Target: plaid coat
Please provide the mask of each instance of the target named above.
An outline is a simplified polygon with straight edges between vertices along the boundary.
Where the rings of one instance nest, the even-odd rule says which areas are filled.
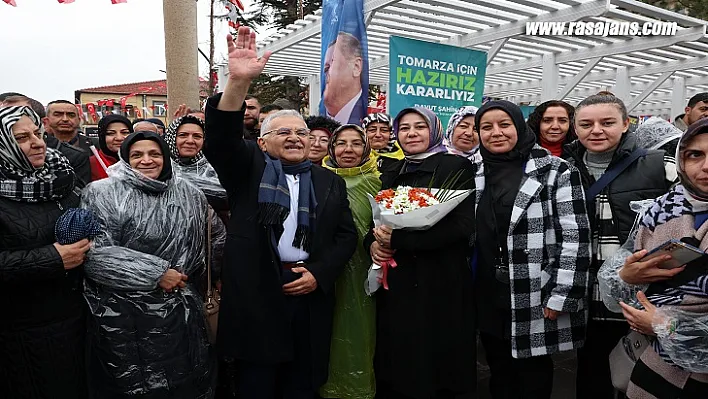
[[[572,350],[581,347],[584,341],[587,316],[589,268],[591,260],[591,249],[590,227],[585,204],[584,191],[579,172],[565,161],[556,157],[536,145],[528,159],[512,212],[507,240],[510,275],[512,319],[511,330],[512,354],[513,358],[525,358]],[[476,165],[476,208],[486,187],[483,163],[479,161]],[[544,318],[543,311],[545,307],[562,312],[555,321]]]

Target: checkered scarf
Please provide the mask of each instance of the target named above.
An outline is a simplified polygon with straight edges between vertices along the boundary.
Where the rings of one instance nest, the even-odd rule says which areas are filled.
[[[445,131],[443,143],[450,153],[463,156],[469,158],[479,151],[477,147],[468,152],[465,152],[457,149],[453,144],[453,134],[456,127],[461,123],[463,119],[469,116],[475,116],[479,109],[473,106],[464,106],[456,111],[451,117],[448,123],[447,130]]]
[[[388,114],[382,113],[374,113],[366,116],[362,121],[362,127],[365,131],[369,125],[378,122],[387,124],[391,130],[392,128],[392,122],[391,118]],[[397,140],[395,135],[392,130],[389,136],[389,140],[386,147],[381,149],[377,150],[378,153],[392,153],[398,151],[397,144]]]
[[[172,121],[165,132],[164,137],[165,142],[168,144],[172,159],[180,165],[184,165],[185,166],[194,164],[200,161],[204,156],[200,149],[196,156],[192,158],[180,157],[178,147],[177,149],[176,142],[177,130],[181,125],[189,123],[199,125],[205,132],[205,122],[201,119],[192,115],[186,115],[186,116],[178,118]]]
[[[11,200],[27,202],[42,202],[63,198],[73,190],[75,182],[75,174],[67,159],[59,152],[53,149],[47,148],[44,165],[40,168],[35,168],[19,146],[12,132],[12,127],[24,116],[29,117],[35,125],[40,127],[40,133],[45,134],[39,117],[30,107],[9,107],[0,109],[0,196]]]

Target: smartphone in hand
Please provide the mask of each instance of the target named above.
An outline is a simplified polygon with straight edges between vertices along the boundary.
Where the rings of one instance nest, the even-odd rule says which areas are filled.
[[[639,261],[643,262],[647,261],[658,256],[671,255],[671,259],[661,264],[659,267],[666,269],[672,269],[680,267],[707,255],[703,251],[696,247],[688,244],[678,239],[672,239],[659,246],[651,251]]]

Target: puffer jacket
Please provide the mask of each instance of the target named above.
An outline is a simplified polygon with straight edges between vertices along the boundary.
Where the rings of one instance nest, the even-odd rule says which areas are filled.
[[[60,200],[32,203],[0,198],[0,397],[17,399],[36,398],[86,398],[84,358],[85,316],[86,306],[81,291],[83,272],[81,266],[66,272],[60,255],[53,245],[55,238],[55,223],[65,210],[78,205],[80,199],[75,191]]]

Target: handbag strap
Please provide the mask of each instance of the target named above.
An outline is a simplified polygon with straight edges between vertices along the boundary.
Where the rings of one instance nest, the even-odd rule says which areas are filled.
[[[586,192],[586,196],[588,200],[592,200],[606,187],[636,160],[644,156],[648,153],[646,149],[640,148],[635,150],[626,158],[621,162],[605,172]]]
[[[212,277],[211,266],[211,253],[212,247],[211,243],[212,241],[211,236],[212,224],[209,207],[207,207],[207,216],[206,247],[206,256],[207,278],[207,297],[212,299],[213,295]]]

